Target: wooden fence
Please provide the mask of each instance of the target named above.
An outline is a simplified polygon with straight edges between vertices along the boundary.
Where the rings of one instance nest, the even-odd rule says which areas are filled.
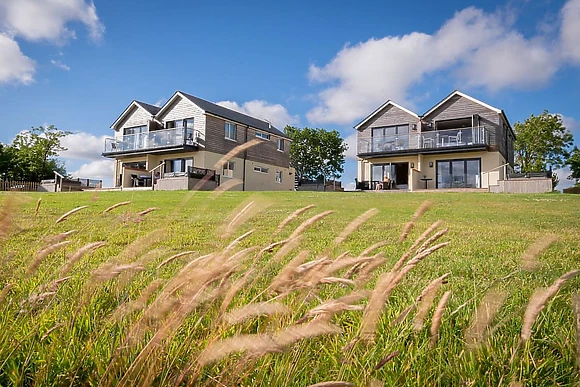
[[[40,184],[39,182],[19,181],[10,181],[0,180],[0,191],[12,191],[31,192],[35,192],[39,190]]]

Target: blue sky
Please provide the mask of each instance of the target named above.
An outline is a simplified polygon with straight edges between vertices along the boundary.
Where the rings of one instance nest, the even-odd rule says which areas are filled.
[[[178,89],[270,120],[282,128],[286,123],[339,130],[351,146],[343,181],[350,184],[356,175],[353,125],[389,98],[421,114],[456,88],[505,111],[513,124],[545,109],[560,114],[580,145],[580,25],[580,0],[446,1],[387,2],[383,1],[351,2],[322,1],[316,2],[224,1],[220,2],[174,1],[0,0],[0,111],[4,120],[0,141],[9,143],[18,131],[47,123],[76,133],[65,142],[70,149],[62,155],[69,171],[83,177],[103,178],[110,184],[113,165],[100,157],[105,136],[111,136],[110,125],[133,99],[160,105]],[[561,172],[560,178],[564,186],[568,183]]]

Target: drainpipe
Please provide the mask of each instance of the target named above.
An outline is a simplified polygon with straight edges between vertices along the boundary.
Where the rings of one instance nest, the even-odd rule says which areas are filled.
[[[247,149],[245,149],[243,155],[243,172],[242,191],[245,191],[246,185],[246,169],[247,153]],[[245,132],[245,136],[244,143],[246,143],[248,139],[248,133],[249,127],[247,124]]]

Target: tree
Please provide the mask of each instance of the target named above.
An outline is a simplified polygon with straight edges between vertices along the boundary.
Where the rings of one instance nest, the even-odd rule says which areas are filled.
[[[543,113],[538,116],[532,115],[522,123],[517,122],[514,126],[516,137],[515,146],[515,162],[522,172],[541,172],[546,170],[549,166],[555,169],[561,168],[565,164],[569,154],[568,149],[573,144],[573,138],[571,133],[565,128],[559,115],[547,113],[546,109]]]
[[[54,170],[64,175],[66,172],[63,163],[55,158],[59,153],[68,149],[61,145],[61,139],[72,133],[60,130],[53,125],[46,127],[41,126],[19,133],[5,152],[9,161],[4,173],[10,179],[34,181],[54,177]]]
[[[295,169],[300,180],[304,178],[310,179],[325,178],[323,179],[338,178],[344,171],[345,153],[348,148],[341,137],[339,132],[335,130],[330,131],[320,128],[310,128],[306,127],[302,129],[294,126],[285,126],[285,133],[292,141],[290,145],[290,163]]]
[[[570,156],[567,161],[568,166],[570,167],[571,173],[566,179],[574,180],[575,185],[580,185],[580,149],[575,146]]]

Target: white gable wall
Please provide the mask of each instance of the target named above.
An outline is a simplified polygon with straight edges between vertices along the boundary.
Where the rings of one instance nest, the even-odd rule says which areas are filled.
[[[123,135],[123,129],[126,128],[148,125],[148,123],[151,119],[151,115],[144,109],[134,105],[128,113],[127,117],[122,121],[119,124],[115,130],[115,138],[120,139]]]
[[[202,139],[205,139],[205,134],[206,120],[205,111],[190,101],[178,96],[176,99],[164,114],[158,118],[165,126],[165,122],[170,121],[193,118],[194,120],[194,129],[200,132]]]

